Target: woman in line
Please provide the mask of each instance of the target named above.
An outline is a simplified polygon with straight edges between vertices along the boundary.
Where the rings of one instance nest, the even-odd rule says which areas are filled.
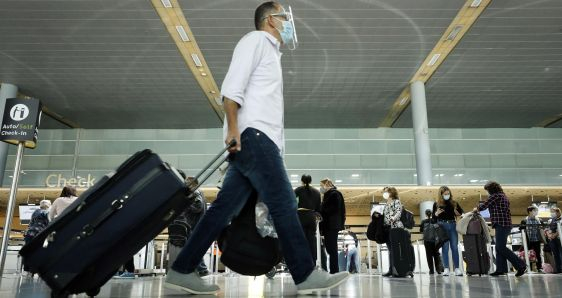
[[[454,200],[450,189],[446,185],[439,188],[439,194],[437,200],[433,206],[433,211],[434,217],[447,234],[449,240],[445,242],[442,248],[443,264],[444,267],[443,276],[447,276],[450,274],[449,259],[449,249],[450,249],[452,256],[454,268],[454,274],[457,276],[462,276],[463,274],[459,267],[458,240],[458,234],[456,230],[456,219],[464,212],[460,205]]]

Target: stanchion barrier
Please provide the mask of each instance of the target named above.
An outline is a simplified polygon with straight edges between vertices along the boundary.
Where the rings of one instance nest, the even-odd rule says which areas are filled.
[[[359,268],[356,268],[357,272],[357,273],[361,273],[362,269],[361,258],[362,254],[361,245],[361,241],[359,240],[357,240],[357,254],[356,256],[357,260],[355,264],[358,265]]]
[[[367,240],[368,254],[368,271],[369,275],[372,271],[372,257],[371,242],[368,238]]]
[[[381,244],[377,244],[377,269],[379,270],[377,270],[379,274],[383,274],[382,269],[382,257]]]
[[[219,263],[219,251],[218,242],[215,241],[215,244],[216,250],[214,250],[215,265],[215,274],[218,274],[219,270],[218,271]]]
[[[164,268],[164,257],[166,254],[166,244],[164,243],[162,243],[161,250],[160,264],[160,268],[158,269],[163,270]]]
[[[530,272],[531,266],[529,258],[529,252],[527,243],[527,239],[526,230],[522,230],[521,233],[523,245],[524,251],[524,256],[526,265]]]
[[[213,258],[213,253],[215,250],[215,242],[211,243],[211,253],[209,255],[209,264],[211,268],[210,272],[212,273],[215,272],[215,258]]]
[[[319,224],[321,220],[322,219],[317,218],[316,221],[316,257],[317,255],[316,262],[316,266],[319,268],[321,268],[321,237],[319,228]]]
[[[464,262],[463,255],[464,247],[464,243],[461,244],[459,241],[457,244],[457,248],[459,261],[459,265],[461,272],[465,272]]]
[[[562,235],[561,223],[559,220],[557,223],[558,240],[558,242],[559,240],[562,247],[562,240],[561,233]]]
[[[418,269],[418,273],[422,273],[421,258],[420,245],[419,240],[416,240],[416,249],[417,253]]]

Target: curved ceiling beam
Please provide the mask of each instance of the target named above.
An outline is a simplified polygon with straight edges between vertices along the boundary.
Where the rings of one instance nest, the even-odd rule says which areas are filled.
[[[409,83],[417,81],[427,82],[452,51],[491,2],[493,0],[467,0],[445,32],[438,42],[426,58]],[[404,89],[400,95],[395,101],[391,108],[379,126],[382,127],[392,127],[410,103],[410,89],[408,84]]]
[[[194,76],[220,121],[222,122],[224,113],[221,104],[220,91],[215,81],[199,47],[177,0],[151,0],[153,5],[177,47],[181,55]]]

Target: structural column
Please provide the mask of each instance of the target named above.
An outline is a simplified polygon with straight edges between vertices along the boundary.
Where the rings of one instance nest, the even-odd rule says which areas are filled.
[[[15,85],[10,84],[6,83],[2,83],[0,86],[0,119],[2,119],[4,112],[5,103],[7,98],[16,98],[18,89]],[[4,142],[0,142],[0,187],[3,185],[3,181],[8,153],[9,144]]]
[[[417,179],[418,185],[428,186],[432,185],[432,174],[431,157],[429,137],[427,114],[425,90],[424,82],[416,81],[411,84],[411,101],[414,136],[417,174]]]

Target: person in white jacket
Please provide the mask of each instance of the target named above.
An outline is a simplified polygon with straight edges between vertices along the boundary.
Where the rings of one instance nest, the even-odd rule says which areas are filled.
[[[62,191],[59,198],[54,201],[49,211],[49,215],[48,216],[50,221],[51,221],[61,214],[61,213],[77,199],[77,195],[76,188],[72,186],[65,186]]]

